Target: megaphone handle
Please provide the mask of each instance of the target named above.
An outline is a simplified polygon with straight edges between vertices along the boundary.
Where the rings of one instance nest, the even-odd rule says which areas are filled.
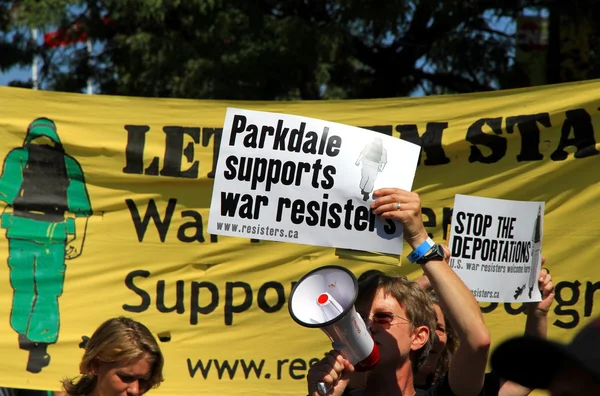
[[[319,381],[320,382],[317,382],[316,386],[318,393],[324,396],[325,395],[330,391],[331,391],[332,387],[330,386],[329,386],[323,382]]]

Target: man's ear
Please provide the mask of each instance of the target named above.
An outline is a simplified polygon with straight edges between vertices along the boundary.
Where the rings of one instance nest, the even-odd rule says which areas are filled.
[[[411,350],[418,350],[422,348],[428,342],[429,338],[430,331],[427,326],[420,326],[415,328],[412,335],[411,340]]]

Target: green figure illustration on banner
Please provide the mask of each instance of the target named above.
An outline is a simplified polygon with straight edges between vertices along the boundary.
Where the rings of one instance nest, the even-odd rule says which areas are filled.
[[[38,118],[29,125],[23,146],[12,149],[6,156],[0,180],[0,200],[6,204],[1,217],[1,227],[5,229],[8,242],[8,264],[13,295],[10,324],[18,334],[19,348],[29,352],[26,370],[37,374],[51,362],[47,349],[49,345],[57,342],[60,324],[58,297],[62,294],[65,275],[65,259],[69,260],[81,256],[88,219],[92,210],[82,169],[78,162],[66,153],[58,135],[55,123],[48,118]]]

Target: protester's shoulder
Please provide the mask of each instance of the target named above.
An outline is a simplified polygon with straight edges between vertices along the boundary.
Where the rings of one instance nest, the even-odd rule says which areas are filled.
[[[455,395],[450,388],[445,388],[435,385],[427,389],[417,389],[415,395],[418,396],[455,396]]]
[[[450,387],[447,374],[439,380],[436,384],[432,386],[427,389],[416,389],[416,396],[456,396]]]
[[[433,386],[427,389],[416,389],[416,396],[456,396],[450,387],[447,374],[442,379]],[[498,395],[501,379],[498,374],[492,371],[492,372],[486,374],[483,388],[479,394],[479,396],[489,396]]]

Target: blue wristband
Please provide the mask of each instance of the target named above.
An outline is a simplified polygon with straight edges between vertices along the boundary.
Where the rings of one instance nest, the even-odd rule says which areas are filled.
[[[414,263],[421,258],[435,245],[434,241],[430,238],[427,238],[424,242],[415,249],[408,255],[408,259],[410,263]]]

